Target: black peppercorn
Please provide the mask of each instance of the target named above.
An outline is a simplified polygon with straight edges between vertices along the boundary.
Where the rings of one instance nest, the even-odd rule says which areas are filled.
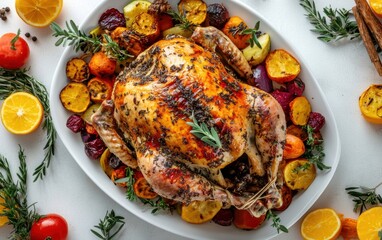
[[[33,36],[32,39],[32,41],[37,41],[37,37],[35,36]]]
[[[25,37],[29,38],[31,36],[29,32],[27,32],[26,34],[25,32]]]
[[[1,16],[5,15],[5,11],[6,12],[4,8],[1,8],[0,10],[0,14]]]
[[[7,19],[7,17],[5,16],[1,16],[1,19],[4,21],[8,20]]]
[[[8,12],[10,12],[10,8],[9,7],[5,7],[5,11]]]

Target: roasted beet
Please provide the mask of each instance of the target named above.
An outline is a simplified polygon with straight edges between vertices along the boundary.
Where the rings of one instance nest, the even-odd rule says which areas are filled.
[[[308,125],[312,127],[314,131],[314,132],[318,132],[323,126],[325,123],[325,117],[321,114],[317,112],[311,112],[309,116],[308,123]]]
[[[271,93],[271,94],[280,104],[283,109],[286,116],[289,116],[289,112],[290,108],[289,109],[289,104],[293,99],[294,97],[292,93],[280,90],[276,90]]]
[[[97,138],[97,135],[93,134],[91,134],[85,129],[81,131],[81,138],[84,144],[85,143],[92,141]]]
[[[233,213],[232,209],[221,209],[213,218],[212,220],[216,223],[223,226],[230,226],[232,224],[233,218]]]
[[[213,26],[219,29],[223,28],[225,23],[228,21],[229,17],[229,13],[228,11],[223,4],[219,3],[213,3],[215,4],[210,4],[207,9],[207,24],[211,26]]]
[[[268,78],[265,67],[263,64],[259,64],[261,65],[256,66],[255,70],[254,68],[253,74],[255,86],[256,87],[264,91],[269,93],[273,91],[273,85],[272,81]]]
[[[303,93],[305,89],[305,85],[303,81],[299,78],[296,78],[296,79],[292,81],[287,83],[286,85],[288,92],[289,92],[296,96],[302,96]]]
[[[98,22],[99,26],[104,30],[108,30],[111,31],[117,28],[118,27],[126,27],[126,21],[124,15],[116,9],[115,8],[111,8],[107,10],[101,15],[101,16]]]
[[[85,143],[85,152],[87,156],[93,159],[98,159],[102,154],[106,148],[105,144],[104,143],[100,138],[97,138],[93,140]]]
[[[69,129],[75,133],[77,133],[84,129],[85,127],[85,123],[83,119],[79,116],[74,114],[75,115],[71,115],[67,120],[66,125]]]

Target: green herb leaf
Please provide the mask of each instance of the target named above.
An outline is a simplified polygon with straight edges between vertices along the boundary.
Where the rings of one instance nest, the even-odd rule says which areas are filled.
[[[356,212],[358,211],[360,215],[362,212],[370,207],[375,206],[382,204],[382,197],[379,193],[378,195],[376,191],[382,184],[382,182],[376,186],[372,188],[362,187],[363,186],[355,187],[348,187],[344,189],[348,192],[346,193],[351,196],[354,203],[354,206],[353,211]]]
[[[192,23],[183,15],[172,10],[170,10],[166,13],[170,15],[175,22],[177,22],[175,26],[179,26],[181,29],[186,30],[193,31],[196,26],[196,25]]]
[[[190,118],[191,118],[193,122],[187,122],[187,124],[193,128],[190,132],[202,141],[213,147],[217,148],[221,148],[222,144],[217,132],[212,126],[211,129],[208,129],[208,126],[204,123],[199,124],[194,115],[193,113]]]
[[[116,215],[114,211],[112,209],[110,213],[107,211],[105,216],[103,220],[100,220],[99,224],[94,226],[95,228],[100,230],[100,232],[97,232],[97,230],[91,229],[91,232],[99,238],[103,240],[112,240],[121,230],[125,224],[124,219],[124,217]]]
[[[318,169],[323,170],[327,170],[331,169],[331,167],[324,164],[323,160],[325,156],[323,142],[323,140],[315,139],[314,135],[314,131],[312,127],[308,125],[307,124],[305,128],[306,130],[308,135],[308,139],[306,141],[306,150],[303,156],[307,159],[312,163],[316,165]]]
[[[249,40],[250,46],[253,47],[255,45],[261,49],[262,49],[262,47],[258,40],[258,35],[262,34],[261,33],[259,30],[260,26],[260,21],[258,21],[255,25],[255,27],[251,29],[249,28],[242,30],[240,34],[247,34],[251,35],[251,38]]]
[[[281,220],[278,215],[277,215],[270,210],[268,210],[266,214],[266,219],[268,220],[272,220],[272,222],[273,222],[271,226],[277,229],[277,233],[283,232],[288,233],[288,228],[281,224]]]

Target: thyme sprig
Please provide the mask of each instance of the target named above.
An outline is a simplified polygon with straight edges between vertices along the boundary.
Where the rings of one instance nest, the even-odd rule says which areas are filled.
[[[288,229],[283,225],[281,224],[281,220],[278,215],[274,213],[270,210],[268,210],[266,214],[266,219],[268,220],[272,220],[272,222],[273,222],[271,226],[275,228],[276,228],[278,234],[281,231],[287,233],[288,233]]]
[[[166,12],[168,13],[177,24],[174,26],[179,26],[181,29],[186,30],[193,31],[196,26],[196,25],[190,22],[186,17],[186,16],[179,13],[173,10],[170,10]]]
[[[248,28],[241,31],[241,34],[247,34],[251,35],[251,38],[249,40],[250,46],[253,47],[255,45],[261,49],[262,49],[262,47],[258,40],[258,36],[261,32],[259,31],[260,25],[260,21],[256,22],[256,23],[254,28]]]
[[[349,38],[350,40],[358,38],[360,35],[359,30],[357,24],[355,20],[351,20],[351,11],[343,8],[339,9],[333,9],[331,6],[323,8],[324,17],[316,8],[314,0],[300,0],[300,4],[307,12],[306,16],[310,22],[314,27],[311,31],[318,34],[318,39],[327,42],[337,41],[344,38]]]
[[[109,214],[108,210],[104,218],[100,220],[99,224],[94,226],[95,229],[91,229],[91,232],[95,235],[100,239],[105,240],[112,240],[121,230],[125,224],[124,219],[124,217],[116,215],[114,211],[115,210],[111,210]],[[96,232],[98,231],[96,229],[100,229],[100,232]]]
[[[0,215],[8,217],[8,225],[12,225],[13,229],[11,233],[10,239],[20,240],[25,239],[29,239],[29,232],[32,226],[33,222],[37,220],[40,216],[35,210],[34,204],[29,205],[27,199],[27,175],[26,156],[20,146],[18,156],[20,164],[19,167],[19,172],[16,174],[18,179],[15,181],[11,173],[8,161],[4,156],[0,155],[0,197],[5,201],[1,204],[4,208]]]
[[[207,125],[204,123],[199,124],[194,115],[193,113],[190,118],[192,119],[192,122],[187,122],[188,125],[192,127],[192,129],[190,132],[204,142],[213,147],[217,148],[221,148],[222,144],[218,135],[217,131],[212,127],[209,129]]]
[[[106,53],[107,55],[121,62],[129,58],[132,58],[133,56],[123,49],[115,42],[112,39],[109,35],[105,34],[101,35],[105,41],[103,41],[97,36],[92,35],[88,35],[83,31],[79,30],[79,28],[72,19],[68,22],[70,23],[66,22],[66,29],[62,29],[56,22],[51,23],[50,27],[53,32],[53,36],[58,38],[54,46],[61,46],[59,45],[68,46],[73,46],[73,49],[77,52],[81,50],[86,53],[94,53],[100,51],[102,48]]]
[[[372,206],[376,206],[377,205],[382,204],[382,197],[379,193],[378,195],[376,191],[382,184],[382,182],[372,188],[365,187],[361,186],[357,187],[348,187],[344,189],[346,190],[348,195],[349,195],[353,198],[352,200],[354,203],[354,212],[360,211],[359,212],[360,214],[365,210]]]
[[[50,109],[49,96],[46,87],[40,82],[28,74],[28,69],[12,70],[8,70],[0,67],[0,101],[6,98],[10,95],[15,92],[22,91],[28,92],[32,94],[38,98],[43,106],[44,110],[44,115],[43,128],[46,132],[47,137],[47,141],[44,147],[45,154],[41,164],[37,166],[33,174],[35,182],[38,179],[42,179],[46,174],[46,169],[50,166],[51,160],[54,154],[55,147],[55,143],[57,135],[51,116]]]
[[[304,157],[310,161],[310,163],[314,164],[321,170],[327,170],[331,169],[331,167],[324,164],[323,160],[325,156],[324,150],[323,141],[322,139],[316,139],[314,136],[314,131],[312,127],[308,125],[307,124],[306,129],[308,135],[308,139],[306,141],[306,150],[304,154]]]

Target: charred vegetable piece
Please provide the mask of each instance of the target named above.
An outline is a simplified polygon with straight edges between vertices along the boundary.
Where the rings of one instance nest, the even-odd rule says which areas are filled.
[[[98,22],[98,24],[102,30],[107,30],[111,31],[118,27],[122,27],[126,26],[126,21],[124,15],[116,9],[115,8],[111,8],[102,13],[102,14]]]
[[[87,85],[90,95],[91,101],[95,102],[96,103],[102,103],[103,101],[111,98],[113,88],[113,84],[111,80],[106,78],[102,78],[96,77],[90,80]]]
[[[291,81],[297,77],[301,69],[300,64],[290,53],[283,49],[277,49],[269,53],[265,61],[267,72],[270,79],[279,83],[285,83]]]
[[[100,51],[101,52],[96,52],[91,58],[89,62],[89,65],[90,73],[98,77],[103,77],[113,75],[115,71],[116,67],[116,61],[108,57],[105,53]]]
[[[145,50],[145,44],[148,41],[134,32],[125,28],[119,27],[114,30],[111,34],[111,38],[122,48],[128,51],[129,53],[135,55],[133,56],[138,56],[139,54]]]
[[[160,34],[160,30],[159,23],[157,17],[154,16],[146,12],[144,12],[136,16],[134,21],[132,24],[132,29],[139,34],[140,34],[146,37],[150,43],[152,43],[158,38]]]
[[[311,111],[311,106],[307,98],[303,96],[299,96],[301,97],[297,97],[294,99],[289,103],[290,111],[290,118],[293,123],[293,124],[303,126],[307,124],[308,122]]]
[[[86,143],[94,140],[99,136],[97,135],[90,134],[86,131],[85,127],[81,132],[81,139],[83,143]]]
[[[220,210],[223,204],[219,201],[194,201],[189,204],[183,204],[181,210],[181,218],[187,222],[197,224],[204,223],[209,221],[213,219],[213,218]]]
[[[382,85],[380,85],[374,84],[376,85],[372,85],[365,90],[361,95],[359,99],[359,106],[363,117],[368,121],[372,123],[381,124],[382,124]]]
[[[79,58],[73,58],[67,62],[66,67],[66,76],[67,76],[69,80],[76,82],[82,82],[88,79],[90,75],[88,64],[83,59]]]
[[[252,216],[250,212],[246,210],[234,209],[234,218],[233,222],[236,227],[240,229],[249,230],[258,229],[265,220],[266,216],[266,214],[264,214],[258,217]]]
[[[141,198],[146,199],[153,199],[157,197],[158,195],[158,194],[154,192],[154,191],[147,181],[144,177],[138,178],[140,179],[135,180],[133,188],[136,195]]]
[[[308,123],[308,125],[312,127],[314,131],[314,132],[318,132],[324,126],[325,122],[325,117],[321,114],[317,112],[311,112],[309,116]]]
[[[147,12],[151,4],[151,2],[144,0],[137,0],[131,2],[124,7],[123,10],[126,21],[126,27],[131,27],[135,19],[135,17],[144,12]]]
[[[292,190],[303,190],[307,189],[314,180],[316,176],[316,170],[314,164],[310,163],[308,160],[304,159],[296,159],[286,164],[285,168],[284,169],[284,176],[285,184]]]
[[[174,25],[174,24],[173,20],[171,16],[167,14],[160,14],[158,18],[159,26],[161,32],[162,32],[173,27]]]
[[[259,48],[256,44],[252,47],[248,46],[242,50],[244,56],[248,62],[251,66],[256,66],[264,61],[268,54],[270,50],[271,46],[271,42],[269,34],[265,33],[258,37],[258,41],[260,44],[262,48]]]
[[[305,83],[299,78],[297,78],[292,81],[286,83],[287,90],[295,96],[302,96],[305,89]]]
[[[72,114],[67,120],[66,125],[69,129],[75,133],[81,132],[85,127],[85,123],[83,119],[79,116],[75,114]]]
[[[82,83],[81,83],[72,82],[68,84],[61,90],[60,95],[60,100],[62,104],[65,108],[66,109],[74,113],[81,113],[85,111],[89,105],[90,103],[90,97],[88,89],[86,85]]]
[[[271,94],[280,104],[283,109],[286,116],[289,116],[290,109],[289,105],[290,103],[294,98],[294,96],[289,92],[287,92],[279,90],[274,90],[276,91],[271,92]]]
[[[229,209],[222,209],[214,216],[212,220],[216,223],[222,226],[229,226],[232,224],[233,218],[233,211],[230,207]]]
[[[249,27],[247,25],[241,17],[237,16],[233,16],[231,17],[230,17],[226,24],[224,26],[222,30],[228,37],[239,49],[243,49],[249,46],[249,39],[252,37],[248,34],[242,34],[243,31]]]
[[[207,5],[204,1],[200,0],[181,0],[178,5],[178,10],[181,15],[185,16],[187,20],[193,24],[198,25],[202,24],[205,20],[207,16]]]
[[[207,23],[209,26],[213,26],[219,29],[222,29],[229,18],[229,13],[225,6],[221,3],[215,3],[208,5],[207,12]]]
[[[260,64],[254,69],[253,74],[254,81],[255,85],[254,86],[264,91],[269,93],[273,91],[273,82],[268,78],[265,67],[263,64]]]
[[[304,141],[308,138],[308,134],[307,133],[303,127],[292,124],[288,126],[286,131],[287,133],[295,136],[299,138],[303,141]]]
[[[101,105],[100,103],[97,103],[90,105],[87,109],[81,116],[84,121],[89,124],[92,124],[91,118],[92,116],[98,109]]]
[[[94,127],[90,124],[86,123],[85,126],[86,132],[87,132],[91,135],[98,135],[98,133]]]
[[[102,154],[106,148],[105,144],[104,143],[100,138],[97,138],[93,140],[85,143],[85,152],[88,157],[95,160],[99,158]]]
[[[126,176],[126,165],[123,165],[115,169],[112,170],[111,177],[110,177],[113,182],[118,186],[123,187],[127,187],[126,182],[115,182],[119,179],[125,178]]]
[[[297,158],[301,156],[305,153],[305,146],[303,141],[298,137],[291,134],[286,134],[286,141],[284,150],[283,154],[283,158],[286,159],[293,159]]]
[[[283,202],[281,206],[277,208],[274,209],[277,211],[283,211],[287,209],[291,203],[293,198],[293,195],[291,190],[288,186],[284,184],[282,188],[281,189],[281,193]]]

